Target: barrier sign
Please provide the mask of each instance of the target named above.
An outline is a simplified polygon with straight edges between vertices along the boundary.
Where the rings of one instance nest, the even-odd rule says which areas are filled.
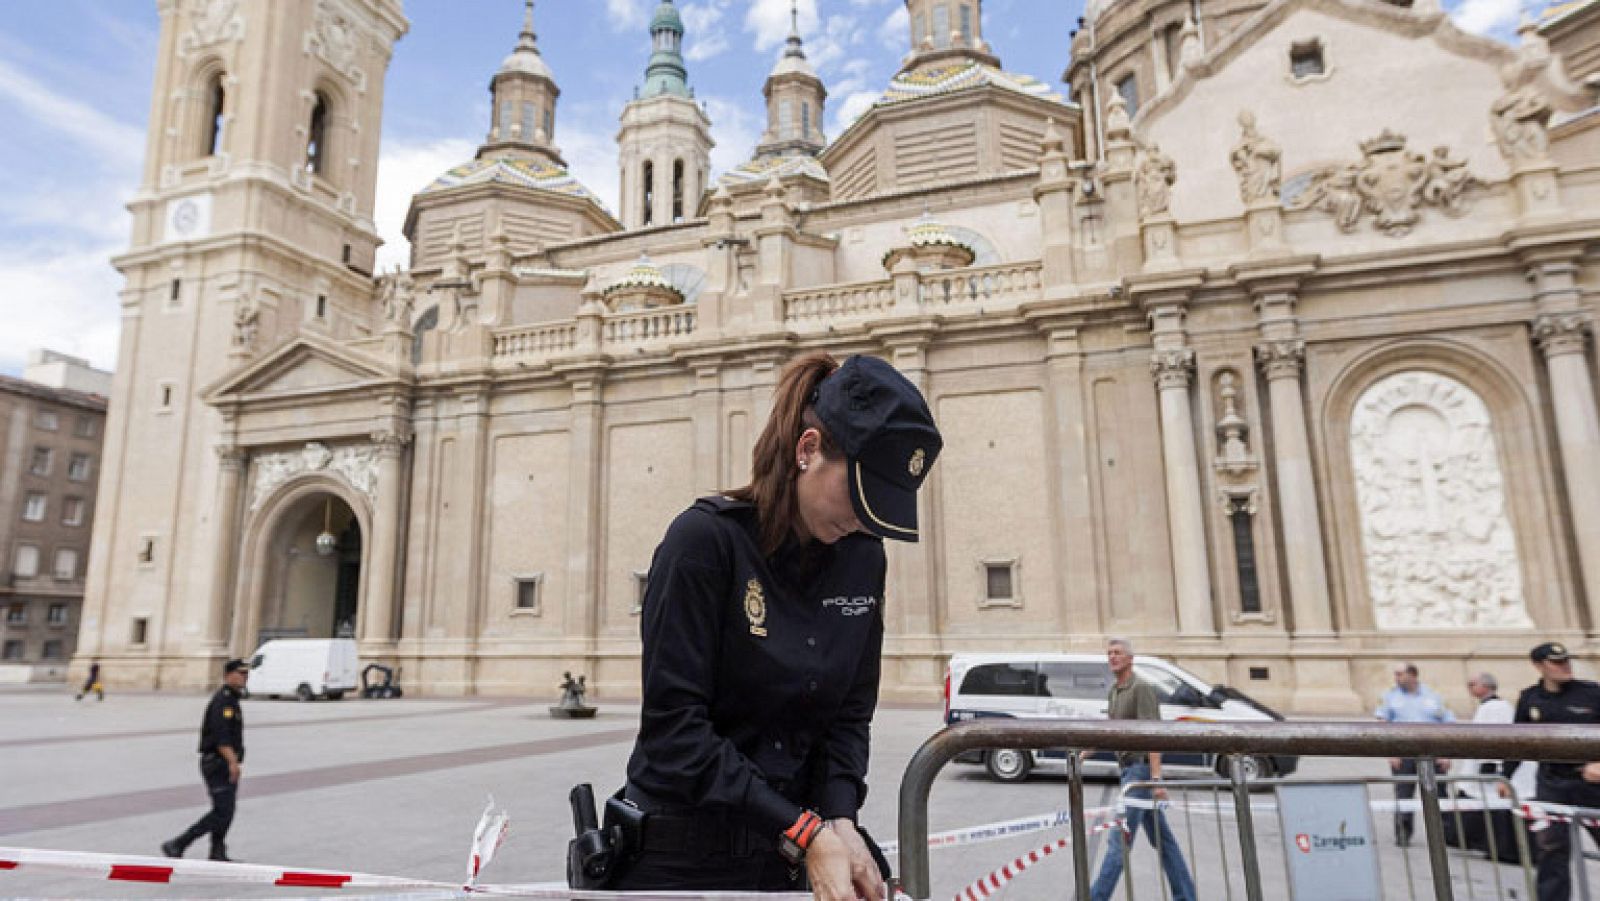
[[[1294,901],[1369,901],[1383,896],[1378,867],[1378,850],[1371,821],[1366,787],[1362,785],[1281,785],[1277,789],[1291,894]]]

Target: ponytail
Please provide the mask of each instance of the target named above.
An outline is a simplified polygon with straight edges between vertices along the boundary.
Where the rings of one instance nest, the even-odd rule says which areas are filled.
[[[784,543],[798,519],[796,446],[805,429],[816,428],[822,437],[822,452],[831,457],[841,453],[811,408],[818,386],[840,366],[832,356],[824,352],[814,352],[797,358],[786,367],[776,386],[771,413],[753,449],[751,482],[743,488],[725,492],[728,497],[753,504],[757,510],[762,552],[770,556]]]

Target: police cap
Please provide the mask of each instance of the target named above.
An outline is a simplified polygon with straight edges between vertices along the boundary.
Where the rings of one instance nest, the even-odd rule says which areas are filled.
[[[1549,661],[1554,662],[1564,662],[1570,660],[1570,655],[1563,644],[1555,642],[1546,642],[1533,648],[1530,653],[1530,659],[1536,663]]]

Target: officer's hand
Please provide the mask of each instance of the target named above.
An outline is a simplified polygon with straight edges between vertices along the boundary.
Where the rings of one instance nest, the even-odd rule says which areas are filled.
[[[821,829],[807,850],[805,860],[807,873],[816,901],[858,901],[853,884],[849,849],[842,838],[831,829]]]
[[[1401,758],[1389,758],[1389,765],[1392,772],[1398,771],[1400,768],[1402,763]]]
[[[843,841],[849,852],[852,883],[858,897],[875,900],[883,897],[884,886],[877,864],[853,822],[847,818],[837,818],[829,823]]]
[[[1584,781],[1591,783],[1600,783],[1600,762],[1592,762],[1584,765],[1581,772]]]
[[[228,764],[229,778],[231,783],[238,783],[240,776],[240,766],[237,762],[229,761]]]
[[[1497,784],[1497,790],[1500,798],[1509,799],[1512,795],[1512,787],[1508,784],[1503,782]]]

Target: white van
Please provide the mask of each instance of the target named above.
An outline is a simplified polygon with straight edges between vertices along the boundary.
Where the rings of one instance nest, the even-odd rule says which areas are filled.
[[[945,683],[945,720],[947,724],[985,717],[1105,719],[1111,675],[1104,655],[997,653],[955,655],[948,664]],[[1135,673],[1156,691],[1164,721],[1280,721],[1284,717],[1230,687],[1210,684],[1170,662],[1150,657],[1137,657],[1134,665]],[[955,758],[959,763],[984,764],[992,777],[1009,783],[1026,779],[1035,768],[1054,765],[1065,769],[1066,754],[1061,750],[999,749],[967,752]],[[1176,774],[1206,775],[1222,772],[1215,755],[1165,753],[1162,768]],[[1291,756],[1248,757],[1245,768],[1249,779],[1288,775],[1297,768],[1299,758]],[[1114,755],[1102,752],[1091,757],[1084,766],[1085,776],[1116,776]]]
[[[358,660],[356,642],[351,639],[275,639],[263,643],[250,660],[251,670],[248,687],[250,695],[274,697],[293,695],[303,702],[319,697],[337,700],[358,686]]]

